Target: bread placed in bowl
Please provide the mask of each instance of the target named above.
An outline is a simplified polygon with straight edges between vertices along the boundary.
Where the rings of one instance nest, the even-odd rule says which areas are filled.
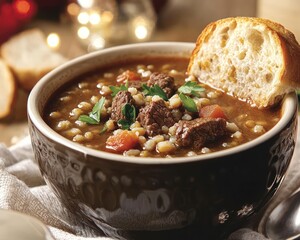
[[[7,63],[15,75],[16,79],[23,88],[30,91],[40,78],[53,69],[58,66],[67,61],[67,59],[60,54],[54,51],[48,47],[44,34],[40,30],[36,29],[31,29],[22,32],[14,36],[6,42],[1,46],[1,54],[6,63]]]
[[[219,20],[208,25],[199,36],[188,67],[188,73],[194,75],[201,82],[223,91],[260,108],[268,107],[275,104],[287,93],[293,91],[300,86],[300,48],[299,44],[292,33],[279,24],[266,19],[245,17],[233,17]]]

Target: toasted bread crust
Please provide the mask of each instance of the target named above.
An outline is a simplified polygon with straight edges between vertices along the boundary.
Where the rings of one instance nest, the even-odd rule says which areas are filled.
[[[300,65],[299,67],[300,59],[300,46],[295,37],[295,35],[280,24],[269,20],[268,19],[256,18],[256,21],[261,22],[259,23],[265,24],[274,31],[274,35],[278,35],[278,44],[280,44],[282,48],[283,58],[285,62],[284,65],[285,67],[282,72],[281,79],[282,83],[288,85],[292,86],[294,88],[300,88]]]
[[[300,69],[299,65],[300,61],[300,46],[292,33],[279,24],[266,19],[245,17],[237,17],[233,18],[225,18],[209,24],[202,32],[199,36],[196,42],[196,46],[192,53],[188,67],[188,73],[196,76],[200,81],[209,85],[227,92],[228,88],[222,88],[221,84],[205,80],[200,77],[202,70],[197,65],[203,56],[199,51],[210,51],[210,48],[202,49],[210,40],[212,35],[218,34],[214,32],[224,26],[237,25],[242,26],[246,33],[249,28],[256,28],[271,39],[271,43],[274,44],[274,51],[278,51],[278,56],[280,56],[280,68],[275,75],[273,81],[277,84],[272,85],[273,89],[264,89],[270,92],[266,99],[262,99],[259,97],[250,94],[248,96],[235,91],[229,92],[230,94],[247,101],[259,107],[267,107],[274,104],[283,97],[283,95],[300,87]],[[266,68],[268,65],[266,59],[266,62],[262,68]],[[237,75],[237,81],[245,81],[244,79],[240,79]],[[229,53],[233,53],[234,50],[228,49]],[[210,74],[208,69],[205,74]],[[270,87],[270,85],[265,85],[264,87]],[[238,41],[238,39],[234,39],[234,41]],[[249,65],[249,69],[253,66]],[[269,59],[268,61],[274,61]]]

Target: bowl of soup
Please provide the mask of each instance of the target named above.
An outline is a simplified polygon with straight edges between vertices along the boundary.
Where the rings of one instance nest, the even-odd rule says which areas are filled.
[[[195,46],[193,43],[165,42],[156,42],[119,46],[88,54],[70,61],[54,70],[41,79],[31,92],[28,102],[28,115],[31,139],[35,156],[46,182],[53,190],[60,200],[67,208],[104,234],[121,239],[167,239],[197,239],[201,236],[207,239],[215,239],[223,237],[268,203],[279,187],[284,177],[292,157],[295,146],[297,119],[297,98],[295,93],[287,94],[279,104],[267,109],[258,109],[225,93],[201,84],[195,77],[186,73],[190,55]]]

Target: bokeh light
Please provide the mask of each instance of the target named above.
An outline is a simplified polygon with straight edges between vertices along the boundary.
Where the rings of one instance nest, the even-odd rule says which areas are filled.
[[[77,19],[79,23],[84,25],[88,23],[89,21],[89,14],[86,12],[80,12],[77,18]]]
[[[87,39],[90,35],[90,31],[87,27],[83,26],[79,28],[77,32],[78,37],[81,39]]]
[[[94,0],[79,0],[77,1],[79,5],[83,8],[91,8],[94,4]]]
[[[138,39],[142,40],[146,38],[148,34],[148,31],[146,27],[142,25],[140,26],[136,26],[135,31],[135,35]]]
[[[78,4],[74,3],[70,3],[69,5],[68,3],[67,9],[67,13],[71,16],[73,17],[78,15],[80,11],[80,8]]]
[[[47,37],[47,42],[48,46],[54,49],[58,48],[60,45],[60,36],[56,33],[50,33]]]
[[[89,22],[93,25],[98,25],[101,21],[101,17],[99,13],[97,12],[92,12],[91,14],[90,12],[89,18]]]
[[[24,14],[25,15],[29,13],[31,8],[31,6],[29,2],[25,0],[19,0],[15,2],[15,6],[17,11],[21,14]]]

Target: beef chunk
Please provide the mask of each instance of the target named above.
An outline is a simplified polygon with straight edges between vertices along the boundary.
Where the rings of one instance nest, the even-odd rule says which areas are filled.
[[[162,133],[162,126],[172,127],[175,123],[173,116],[171,112],[166,106],[163,100],[159,100],[159,101],[152,102],[148,105],[141,109],[138,115],[137,119],[146,130],[146,131],[149,136],[153,136]]]
[[[157,85],[165,92],[168,98],[169,98],[175,93],[177,89],[174,82],[174,78],[164,73],[160,73],[156,72],[151,74],[149,79],[147,83],[148,86],[152,86]]]
[[[190,146],[196,149],[202,148],[205,144],[213,142],[219,140],[224,137],[229,135],[229,132],[226,127],[226,120],[219,118],[197,118],[190,121],[179,121],[178,126],[176,132],[176,141],[179,146],[185,147]]]
[[[113,98],[112,105],[111,115],[111,119],[116,121],[116,122],[122,119],[125,119],[125,117],[122,113],[122,107],[127,103],[133,104],[133,99],[130,92],[126,91],[119,91],[115,97]]]

